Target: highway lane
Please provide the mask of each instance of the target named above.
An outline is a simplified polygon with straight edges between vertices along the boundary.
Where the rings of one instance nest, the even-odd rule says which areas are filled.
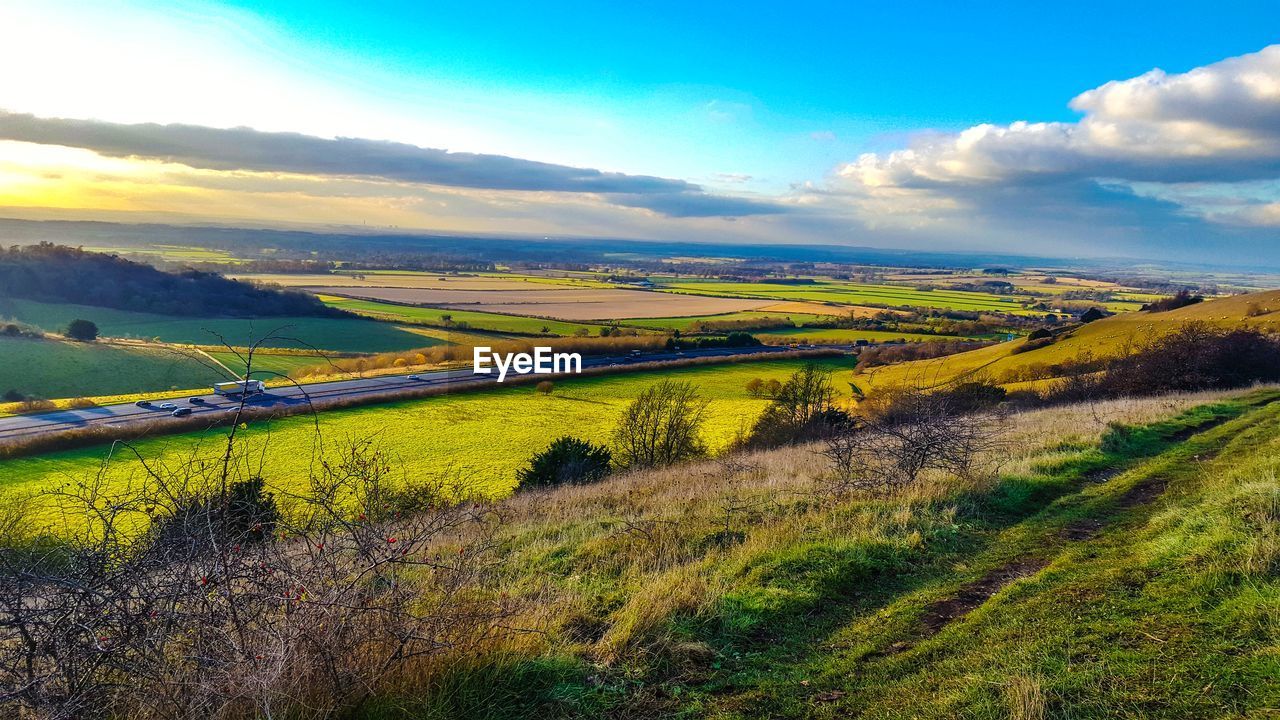
[[[209,393],[180,399],[156,400],[150,407],[140,407],[132,403],[98,406],[0,418],[0,441],[99,426],[122,426],[167,419],[171,410],[158,407],[163,402],[173,402],[177,407],[190,408],[192,416],[215,416],[238,411],[242,399]],[[326,400],[384,396],[391,398],[398,392],[433,387],[478,383],[496,385],[497,373],[477,374],[469,367],[451,370],[381,376],[268,388],[267,392],[245,398],[245,408],[285,407]],[[635,356],[615,356],[583,357],[582,369],[616,366],[622,371],[630,364],[676,362],[692,359],[793,352],[797,349],[781,346],[762,346],[747,348],[717,348],[676,352],[650,352]],[[827,349],[852,350],[852,346],[810,346],[802,349]],[[508,372],[508,380],[517,375],[513,370]]]

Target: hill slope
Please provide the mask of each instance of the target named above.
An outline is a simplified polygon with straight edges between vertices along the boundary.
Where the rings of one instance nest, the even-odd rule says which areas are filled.
[[[1021,339],[934,360],[916,361],[870,369],[854,378],[864,390],[906,384],[930,387],[943,384],[964,376],[980,376],[1005,384],[1021,382],[1053,365],[1090,356],[1101,357],[1118,355],[1147,341],[1172,332],[1189,322],[1203,322],[1226,328],[1252,327],[1269,331],[1280,331],[1280,289],[1211,300],[1170,311],[1156,313],[1140,312],[1119,314],[1063,332],[1052,345],[1025,351],[1019,351],[1030,341]]]

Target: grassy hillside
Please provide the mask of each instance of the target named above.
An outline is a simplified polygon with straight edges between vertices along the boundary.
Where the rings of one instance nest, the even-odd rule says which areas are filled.
[[[1052,345],[1024,352],[1014,352],[1029,341],[1022,339],[934,360],[905,363],[871,369],[860,376],[862,383],[872,388],[903,384],[922,384],[928,386],[944,383],[961,376],[978,373],[1000,382],[1017,381],[1020,373],[1038,366],[1047,366],[1087,356],[1102,357],[1120,354],[1128,348],[1176,330],[1187,322],[1204,322],[1221,327],[1252,327],[1280,332],[1280,289],[1212,300],[1170,311],[1157,313],[1123,313],[1087,324],[1062,335]]]
[[[733,465],[714,463],[620,477],[597,485],[518,495],[503,507],[511,520],[503,535],[510,552],[494,585],[528,605],[520,626],[538,628],[537,640],[515,636],[491,657],[449,670],[427,692],[412,683],[386,702],[399,713],[372,708],[363,717],[708,717],[722,720],[756,718],[1076,718],[1143,717],[1261,717],[1280,700],[1276,637],[1280,552],[1273,526],[1280,514],[1280,395],[1274,390],[1232,401],[1208,394],[1110,402],[1023,413],[1012,420],[1000,470],[966,480],[934,474],[913,490],[885,495],[834,497],[821,492],[827,469],[810,447],[754,454]]]
[[[0,297],[0,318],[13,318],[54,332],[62,330],[72,319],[80,318],[95,321],[104,337],[157,339],[169,343],[215,345],[219,343],[216,332],[233,345],[242,346],[280,328],[280,333],[322,349],[343,352],[388,352],[440,344],[435,340],[420,336],[387,323],[356,318],[303,317],[221,318],[198,318],[161,315],[79,305],[47,303]],[[284,338],[267,344],[276,347],[299,347],[298,343]]]
[[[58,398],[125,394],[207,386],[227,378],[190,357],[160,350],[40,339],[0,338],[0,393],[13,389],[24,395],[46,398]]]
[[[803,363],[792,360],[697,366],[661,372],[587,377],[559,382],[553,395],[543,396],[527,385],[325,412],[318,416],[322,444],[330,448],[356,438],[371,439],[386,450],[409,477],[452,479],[493,495],[507,494],[515,483],[514,472],[559,435],[569,434],[606,443],[624,406],[649,385],[664,377],[694,382],[710,402],[705,436],[712,449],[722,448],[764,408],[768,400],[751,397],[743,387],[752,377],[784,379]],[[260,450],[268,442],[270,450],[262,475],[271,481],[295,488],[305,486],[308,470],[317,450],[314,419],[304,415],[272,422],[255,423],[246,430],[251,446]],[[0,462],[0,491],[30,491],[100,467],[108,452],[103,446]],[[144,439],[133,444],[142,456],[158,462],[178,463],[219,451],[220,431]],[[110,464],[109,478],[122,483],[141,470],[135,460],[119,457]],[[849,367],[849,360],[823,361],[834,368]]]

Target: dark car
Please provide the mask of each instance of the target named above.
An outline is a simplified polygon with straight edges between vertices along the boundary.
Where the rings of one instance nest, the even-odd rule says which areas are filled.
[[[151,402],[147,400],[139,400],[134,403],[137,407],[145,408],[151,406]]]
[[[205,402],[203,398],[199,397],[192,397],[187,401],[191,404],[202,404]]]
[[[189,408],[175,408],[170,414],[174,417],[181,417],[192,414],[192,410]]]

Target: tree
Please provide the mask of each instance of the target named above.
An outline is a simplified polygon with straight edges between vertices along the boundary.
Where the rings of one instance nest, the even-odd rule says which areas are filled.
[[[835,394],[830,381],[831,370],[810,362],[791,375],[774,394],[773,401],[753,426],[747,444],[758,447],[774,446],[822,436],[830,427],[848,422],[847,415],[833,406]]]
[[[538,453],[531,458],[529,466],[518,471],[517,478],[520,487],[543,487],[567,484],[577,484],[593,482],[604,478],[610,470],[612,455],[608,448],[569,436],[557,438],[546,450]]]
[[[549,380],[544,380],[536,384],[535,388],[537,392],[546,395],[550,395],[554,389],[554,383]]]
[[[98,327],[92,321],[80,319],[74,319],[68,325],[65,332],[66,336],[72,339],[87,342],[95,341],[98,336],[99,332]]]
[[[664,380],[647,389],[626,408],[614,434],[618,463],[624,467],[661,467],[704,455],[705,447],[699,434],[705,419],[707,402],[699,396],[696,387],[689,383]]]
[[[764,382],[761,378],[753,378],[746,382],[745,388],[752,397],[759,397],[763,394]]]
[[[1093,307],[1085,311],[1080,318],[1083,323],[1089,323],[1103,318],[1106,316],[1100,309]]]

